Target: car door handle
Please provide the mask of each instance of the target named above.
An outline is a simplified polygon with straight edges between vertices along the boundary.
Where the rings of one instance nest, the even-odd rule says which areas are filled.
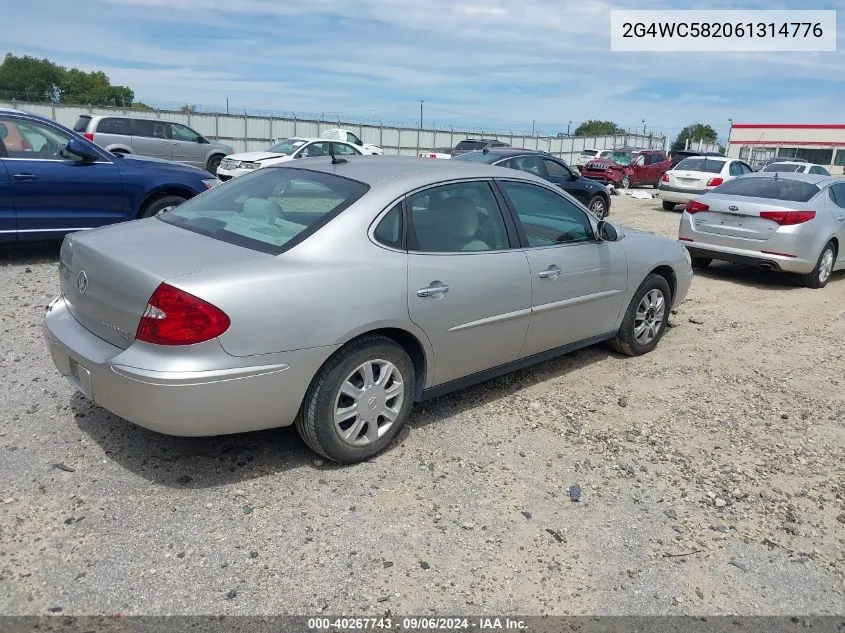
[[[430,297],[438,298],[443,296],[449,290],[449,286],[437,281],[433,281],[429,287],[422,288],[417,291],[417,296],[421,298]]]
[[[550,279],[554,280],[558,278],[563,271],[557,266],[553,264],[546,269],[538,273],[538,277],[542,279]]]
[[[34,174],[23,173],[21,174],[16,174],[12,175],[12,179],[16,181],[23,182],[27,182],[37,180],[38,176]]]

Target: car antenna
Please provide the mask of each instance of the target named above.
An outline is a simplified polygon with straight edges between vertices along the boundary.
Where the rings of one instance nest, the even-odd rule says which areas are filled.
[[[329,143],[329,153],[332,159],[332,164],[340,164],[348,162],[346,159],[336,157],[334,149],[334,143]]]

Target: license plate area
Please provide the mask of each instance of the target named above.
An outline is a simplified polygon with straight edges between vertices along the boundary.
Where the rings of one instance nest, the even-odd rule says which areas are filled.
[[[93,400],[93,390],[90,371],[73,359],[69,359],[70,375],[71,380],[75,385],[88,399]]]

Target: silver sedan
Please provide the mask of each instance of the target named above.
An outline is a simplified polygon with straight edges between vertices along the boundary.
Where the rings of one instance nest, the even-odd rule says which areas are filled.
[[[706,267],[715,259],[763,268],[801,274],[804,284],[813,288],[825,287],[833,271],[845,268],[845,215],[845,181],[830,176],[792,173],[755,172],[730,181],[690,201],[687,205],[680,221],[679,238],[691,252],[693,267]]]
[[[536,176],[489,166],[405,157],[356,157],[348,159],[315,158],[260,170],[220,186],[156,217],[67,236],[60,254],[61,294],[47,307],[44,330],[55,365],[87,398],[131,422],[166,434],[192,436],[225,434],[295,424],[302,438],[317,453],[343,464],[364,460],[385,449],[405,423],[414,403],[589,345],[609,341],[624,355],[651,352],[663,335],[671,307],[684,299],[693,277],[687,252],[678,242],[596,221],[575,199]]]

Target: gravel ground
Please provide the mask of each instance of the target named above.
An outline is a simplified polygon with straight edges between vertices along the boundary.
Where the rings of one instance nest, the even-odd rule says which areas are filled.
[[[845,275],[838,273],[824,290],[804,289],[787,276],[718,264],[699,275],[654,354],[626,359],[598,346],[417,407],[411,423],[391,450],[369,463],[343,468],[316,460],[290,429],[211,439],[173,439],[140,429],[83,400],[54,370],[41,341],[42,308],[57,290],[56,246],[3,249],[0,260],[2,350],[0,413],[0,614],[381,614],[478,613],[565,614],[843,614],[845,602],[845,411],[843,341],[845,337]],[[674,237],[679,215],[662,211],[656,201],[614,197],[613,220]],[[581,488],[580,502],[569,499],[573,484]]]

